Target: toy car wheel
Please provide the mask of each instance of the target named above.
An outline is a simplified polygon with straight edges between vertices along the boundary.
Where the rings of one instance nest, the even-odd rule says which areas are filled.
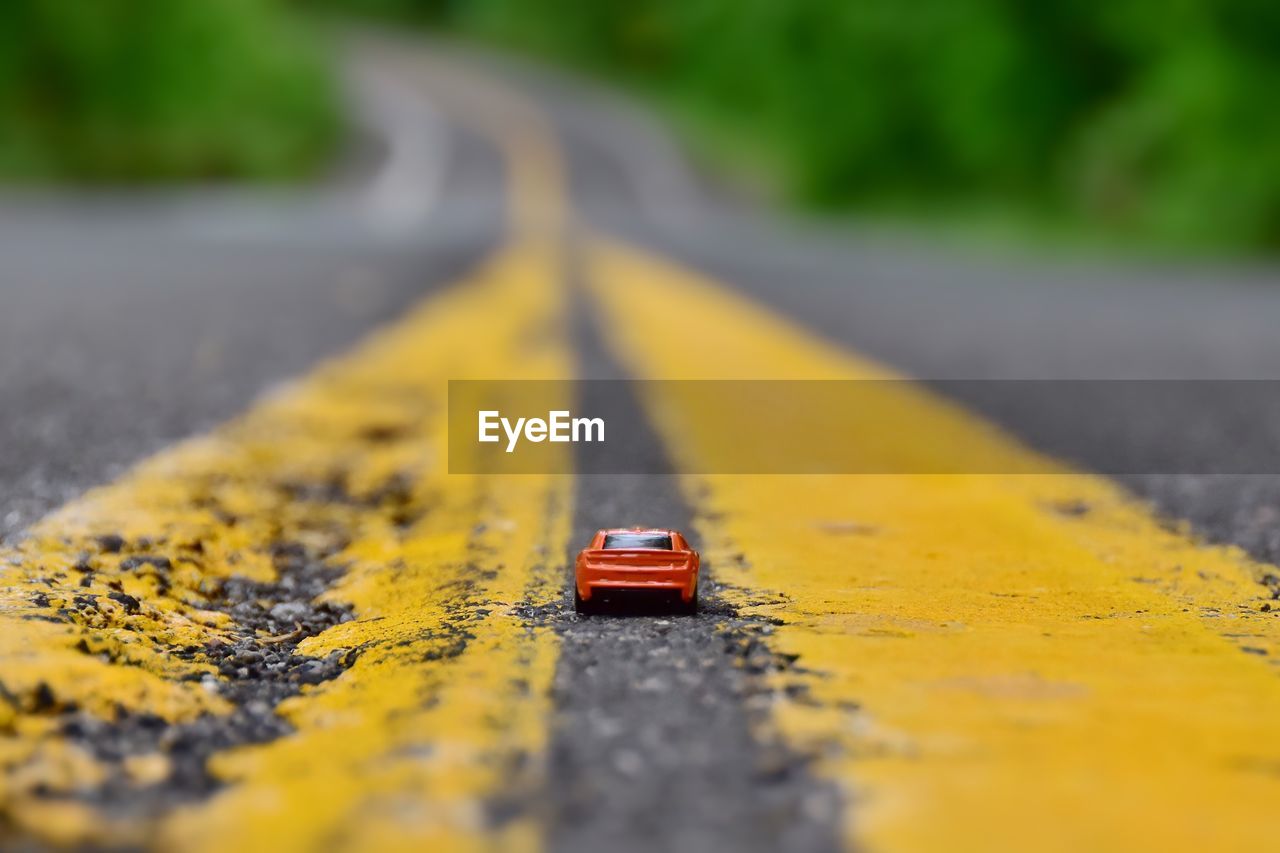
[[[574,608],[577,613],[583,615],[588,615],[594,612],[593,602],[585,600],[581,597],[576,587],[574,593]]]
[[[699,607],[698,588],[696,586],[689,602],[679,601],[679,608],[681,614],[692,616],[697,615]]]

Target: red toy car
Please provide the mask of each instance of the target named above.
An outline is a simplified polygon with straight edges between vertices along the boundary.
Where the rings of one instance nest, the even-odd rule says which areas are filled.
[[[609,595],[615,591],[653,591],[679,595],[680,611],[689,614],[697,613],[700,558],[679,531],[665,529],[629,528],[598,530],[589,546],[578,553],[575,570],[575,610],[580,613],[593,613],[602,595]]]

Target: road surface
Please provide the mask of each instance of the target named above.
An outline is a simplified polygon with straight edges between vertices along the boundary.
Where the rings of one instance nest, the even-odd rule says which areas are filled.
[[[0,201],[0,836],[7,847],[311,850],[430,845],[432,849],[829,850],[874,849],[1260,848],[1280,789],[1280,480],[1270,440],[1280,413],[1254,404],[1265,387],[1206,382],[1169,408],[1123,405],[1141,385],[1046,385],[1051,380],[1266,380],[1280,373],[1280,288],[1273,268],[1137,261],[995,258],[903,238],[777,221],[721,192],[638,108],[568,78],[439,45],[363,36],[351,47],[364,140],[329,187],[293,197],[247,193],[8,197]],[[698,429],[696,405],[643,390],[599,401],[610,419],[640,423],[626,476],[449,474],[445,406],[449,378],[912,379],[893,400],[894,430],[847,437],[870,466],[912,473],[828,476],[699,474],[690,461],[735,438]],[[704,555],[703,613],[575,616],[569,603],[571,555],[599,526],[636,523],[679,526]],[[1043,380],[1036,388],[1062,388],[1061,406],[1020,406],[1016,385],[948,380]],[[959,454],[991,463],[967,474],[928,474]]]

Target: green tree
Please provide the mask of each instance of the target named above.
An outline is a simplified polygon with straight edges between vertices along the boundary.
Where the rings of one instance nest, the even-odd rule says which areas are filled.
[[[69,177],[100,180],[286,176],[307,171],[330,148],[337,127],[333,87],[320,49],[272,0],[8,0],[0,8],[0,173],[12,177]]]

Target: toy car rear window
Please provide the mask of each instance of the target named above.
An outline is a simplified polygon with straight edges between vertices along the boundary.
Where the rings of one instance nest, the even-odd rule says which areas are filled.
[[[653,549],[672,550],[673,546],[671,536],[663,534],[647,534],[618,533],[614,534],[606,534],[603,545],[603,549]]]

